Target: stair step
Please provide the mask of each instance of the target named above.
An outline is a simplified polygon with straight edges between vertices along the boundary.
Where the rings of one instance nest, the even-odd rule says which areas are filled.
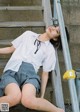
[[[11,56],[11,54],[0,54],[0,62],[6,62]]]
[[[10,10],[5,9],[7,10],[4,9],[3,11],[1,8],[0,13],[0,20],[1,22],[8,21],[42,21],[43,19],[43,17],[42,8],[38,7],[34,8],[36,7],[32,7],[26,8],[22,7],[21,10],[18,6],[17,8],[13,8]],[[29,10],[28,11],[28,9],[29,9]],[[35,10],[32,10],[33,9]],[[38,9],[38,10],[37,11],[37,9]]]
[[[43,15],[42,10],[43,12],[43,7],[39,6],[1,6],[0,9],[0,20],[1,22],[8,21],[39,21],[43,20]]]
[[[0,46],[2,45],[5,46],[3,45],[7,46],[5,45],[11,45],[11,41],[14,39],[9,39],[7,40],[0,40]]]
[[[30,21],[24,22],[20,21],[22,22],[15,21],[17,22],[0,22],[0,28],[11,27],[25,27],[36,26],[34,27],[41,26],[45,26],[45,23],[41,21],[34,22]]]
[[[1,61],[0,64],[0,68],[4,68],[8,60],[4,60],[6,61]]]
[[[43,7],[41,6],[0,6],[0,10],[43,10]]]
[[[18,6],[24,6],[22,5],[26,6],[29,5],[27,6],[32,5],[41,5],[42,4],[42,0],[16,0],[18,1],[14,0],[0,0],[0,6],[15,6],[13,5]]]
[[[38,33],[39,33],[39,34],[44,32],[45,28],[46,27],[40,26],[37,27],[33,26],[26,27],[28,26],[24,27],[10,27],[6,28],[8,27],[2,28],[0,28],[0,40],[13,39],[15,39],[16,38],[24,32],[28,30]]]

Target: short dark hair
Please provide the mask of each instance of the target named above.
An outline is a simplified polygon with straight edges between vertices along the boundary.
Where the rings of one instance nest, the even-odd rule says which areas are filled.
[[[61,35],[59,35],[59,37],[57,41],[56,41],[52,39],[50,41],[53,46],[58,49],[62,50],[62,46],[61,39]],[[68,42],[69,42],[70,38],[69,33],[67,27],[65,27],[66,34]]]

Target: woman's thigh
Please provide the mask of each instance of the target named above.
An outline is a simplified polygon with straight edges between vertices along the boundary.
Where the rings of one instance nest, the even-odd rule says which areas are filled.
[[[21,93],[19,86],[15,83],[9,83],[5,88],[4,93],[5,91],[5,95],[9,95],[13,96],[18,95]]]
[[[32,109],[35,108],[34,106],[36,99],[36,90],[35,86],[29,83],[27,84],[25,84],[22,89],[22,94],[21,101],[22,105],[23,105],[28,108]]]
[[[28,83],[24,85],[23,84],[22,93],[22,97],[27,97],[31,96],[35,97],[36,95],[36,90],[35,86],[29,83]]]
[[[20,103],[21,97],[21,92],[18,85],[15,83],[10,83],[5,87],[4,91],[5,95],[1,97],[0,98],[0,103],[7,102],[5,103],[9,103],[9,107],[13,106],[19,103]]]
[[[4,92],[5,92],[5,96],[9,99],[9,101],[12,106],[17,104],[20,103],[21,99],[21,92],[19,86],[15,83],[11,83],[7,85]]]

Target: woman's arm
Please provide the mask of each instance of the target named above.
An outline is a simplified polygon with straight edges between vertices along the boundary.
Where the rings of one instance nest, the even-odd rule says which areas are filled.
[[[6,54],[13,53],[15,49],[13,45],[12,46],[3,48],[0,48],[0,54]]]
[[[48,80],[48,72],[43,72],[41,78],[41,98],[43,98],[45,93],[46,87]]]

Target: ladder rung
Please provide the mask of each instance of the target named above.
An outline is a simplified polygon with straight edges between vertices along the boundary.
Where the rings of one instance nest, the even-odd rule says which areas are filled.
[[[31,26],[29,27],[33,26],[37,27],[38,26],[45,26],[45,23],[41,21],[33,22],[29,21],[25,22],[21,22],[16,21],[12,22],[0,22],[0,26],[1,28],[10,27],[27,27]]]
[[[43,10],[43,7],[41,6],[34,6],[36,7],[32,6],[0,6],[0,10]]]

